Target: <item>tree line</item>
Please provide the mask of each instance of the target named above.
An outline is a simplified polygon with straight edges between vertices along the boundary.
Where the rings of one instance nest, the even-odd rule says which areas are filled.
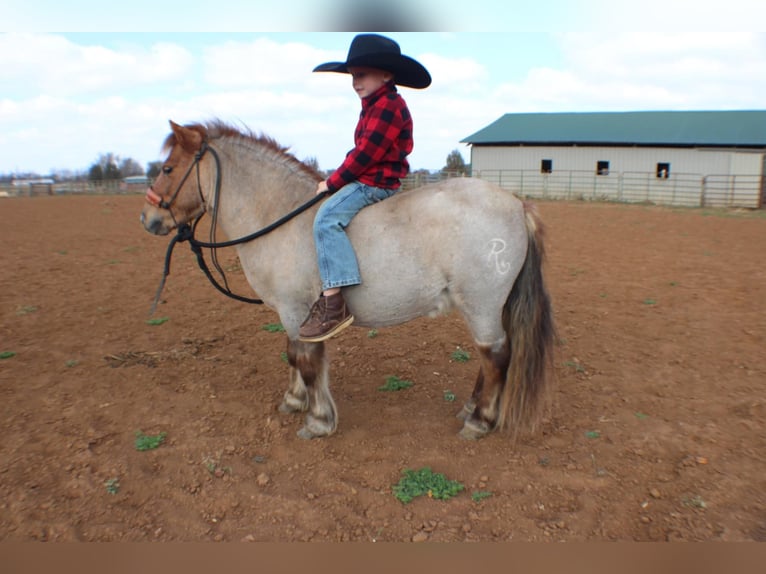
[[[133,176],[145,176],[154,180],[159,174],[162,167],[162,161],[149,162],[145,168],[132,158],[122,158],[111,152],[100,155],[96,161],[84,172],[73,172],[65,170],[55,171],[45,176],[33,173],[0,174],[0,183],[5,183],[20,179],[32,179],[49,178],[55,181],[88,181],[93,182],[114,181]],[[445,166],[439,171],[453,175],[467,175],[470,171],[470,166],[466,165],[459,150],[455,149],[447,156]],[[321,173],[326,173],[321,170],[316,159],[312,157],[303,161]],[[428,174],[430,170],[417,170],[414,174],[421,173]]]

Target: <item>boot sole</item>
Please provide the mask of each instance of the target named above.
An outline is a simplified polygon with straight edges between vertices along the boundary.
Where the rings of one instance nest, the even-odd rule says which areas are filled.
[[[324,334],[313,337],[305,337],[299,336],[298,340],[302,342],[308,342],[312,343],[321,342],[326,340],[336,335],[352,324],[354,320],[354,316],[350,316],[341,323],[340,323],[333,329]]]

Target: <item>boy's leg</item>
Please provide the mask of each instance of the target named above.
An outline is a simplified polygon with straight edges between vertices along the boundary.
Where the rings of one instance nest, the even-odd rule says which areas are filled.
[[[354,250],[345,232],[346,228],[355,215],[366,206],[384,199],[393,194],[396,190],[387,190],[367,186],[358,182],[352,182],[325,200],[316,215],[314,225],[314,236],[323,291],[362,283]],[[318,298],[300,331],[300,339],[309,342],[315,342],[324,340],[339,332],[352,323],[354,319],[346,306],[341,293]]]

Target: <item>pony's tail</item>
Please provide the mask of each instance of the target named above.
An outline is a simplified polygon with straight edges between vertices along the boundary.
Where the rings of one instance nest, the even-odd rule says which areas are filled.
[[[555,337],[555,327],[550,297],[546,288],[542,271],[544,256],[544,228],[534,205],[524,202],[524,210],[528,239],[528,248],[524,263],[503,308],[502,322],[510,341],[511,353],[510,362],[500,400],[497,427],[517,434],[521,430],[533,429],[539,420],[540,412],[550,385]]]

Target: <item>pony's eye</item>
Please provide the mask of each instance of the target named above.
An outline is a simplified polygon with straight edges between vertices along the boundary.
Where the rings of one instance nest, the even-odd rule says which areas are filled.
[[[164,167],[163,165],[162,172],[167,175],[168,175],[173,171],[173,167],[171,166],[165,165]]]

